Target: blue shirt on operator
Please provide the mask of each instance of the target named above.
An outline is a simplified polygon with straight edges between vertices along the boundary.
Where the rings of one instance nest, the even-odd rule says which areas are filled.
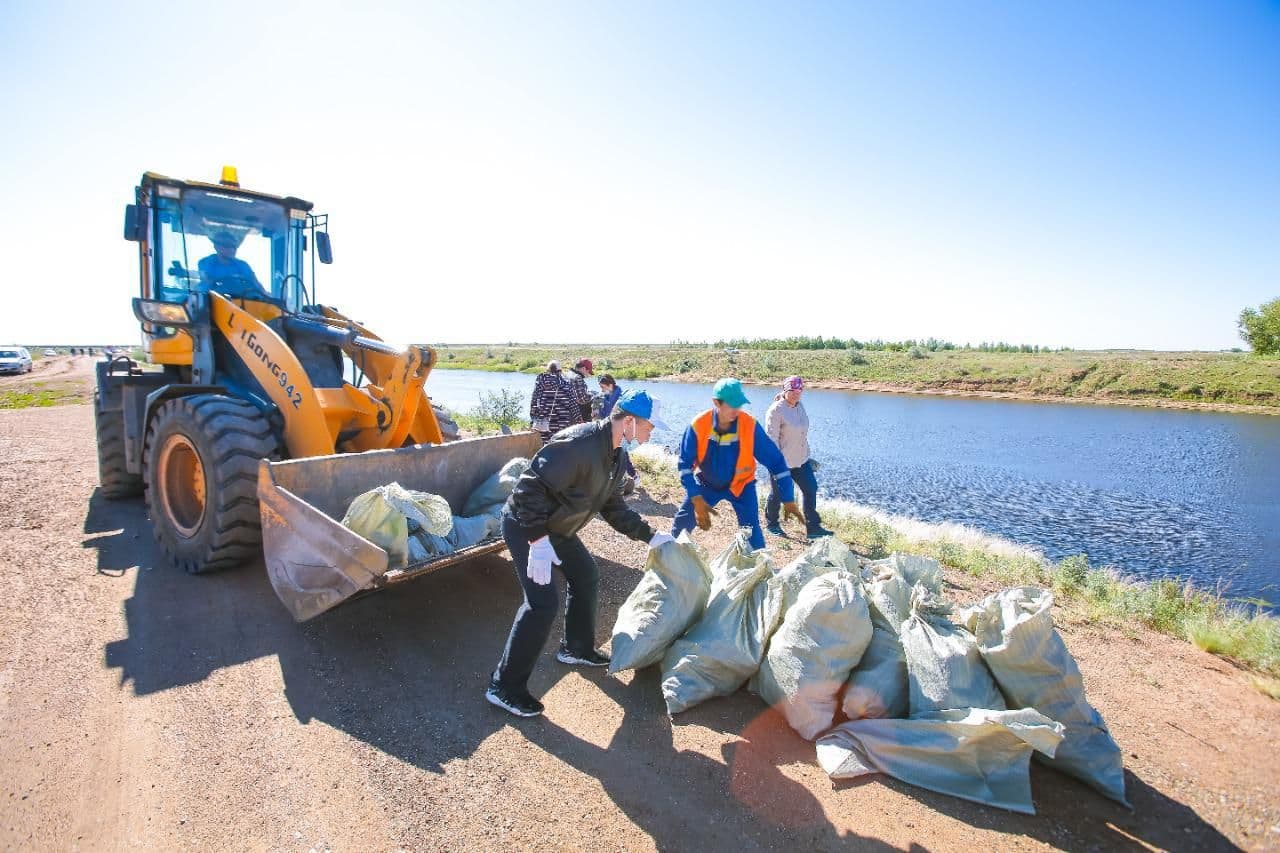
[[[233,256],[228,258],[216,253],[202,259],[197,263],[202,282],[206,287],[229,297],[244,298],[261,298],[268,295],[257,279],[250,265],[246,262]]]

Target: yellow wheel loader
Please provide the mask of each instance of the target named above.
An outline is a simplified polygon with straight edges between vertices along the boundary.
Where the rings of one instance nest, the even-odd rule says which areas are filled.
[[[437,356],[429,346],[395,347],[315,297],[316,263],[332,263],[327,216],[315,214],[311,202],[240,188],[234,168],[225,167],[219,184],[185,181],[146,172],[126,210],[124,237],[139,244],[140,295],[132,301],[148,361],[161,368],[147,370],[123,355],[98,363],[95,402],[101,494],[109,499],[145,495],[157,543],[176,565],[196,574],[264,557],[273,588],[298,620],[309,618],[353,595],[502,548],[501,540],[485,542],[443,560],[416,566],[390,566],[386,552],[339,524],[352,497],[389,481],[445,496],[457,513],[470,492],[512,456],[531,456],[539,444],[533,432],[456,442],[457,428],[427,396],[423,386]]]

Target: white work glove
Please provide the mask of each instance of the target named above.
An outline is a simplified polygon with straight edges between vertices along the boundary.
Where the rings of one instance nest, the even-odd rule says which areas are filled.
[[[559,565],[563,563],[556,553],[547,535],[539,539],[531,543],[528,562],[527,575],[535,584],[546,585],[550,583],[552,565]]]
[[[676,541],[671,535],[664,533],[658,532],[653,535],[648,544],[650,549],[655,549],[659,548],[666,543]]]

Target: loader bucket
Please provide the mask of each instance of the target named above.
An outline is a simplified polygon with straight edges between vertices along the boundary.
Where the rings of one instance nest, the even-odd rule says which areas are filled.
[[[532,457],[542,444],[537,433],[526,432],[445,443],[275,462],[261,461],[258,485],[265,562],[270,581],[281,601],[298,622],[314,617],[358,593],[407,580],[480,555],[505,549],[502,538],[491,539],[437,560],[390,569],[386,551],[340,524],[350,503],[358,494],[391,482],[444,497],[457,514],[472,491],[514,456]]]

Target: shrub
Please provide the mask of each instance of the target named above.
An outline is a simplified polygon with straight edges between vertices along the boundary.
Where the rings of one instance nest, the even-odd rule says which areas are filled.
[[[924,349],[917,345],[912,345],[908,351],[909,356],[913,359],[923,359],[928,357],[927,353]]]
[[[868,360],[860,349],[851,348],[846,352],[846,357],[849,364],[857,366],[868,364]]]
[[[526,420],[523,394],[507,389],[502,389],[496,392],[480,392],[479,397],[479,405],[464,415],[455,417],[460,426],[480,434],[498,430],[503,426],[514,429],[525,424]]]
[[[1238,322],[1240,335],[1258,355],[1272,355],[1280,353],[1280,297],[1262,305],[1259,309],[1247,308],[1241,312]]]

